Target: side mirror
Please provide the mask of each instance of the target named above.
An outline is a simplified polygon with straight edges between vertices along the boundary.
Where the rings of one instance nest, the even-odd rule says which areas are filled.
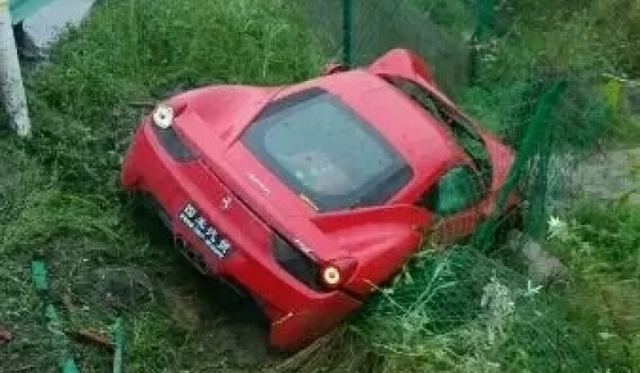
[[[331,75],[339,72],[343,72],[348,70],[349,69],[345,66],[341,64],[337,63],[329,63],[324,66],[322,71],[322,75]]]

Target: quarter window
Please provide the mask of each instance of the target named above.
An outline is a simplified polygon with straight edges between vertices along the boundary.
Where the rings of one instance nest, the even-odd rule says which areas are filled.
[[[445,173],[423,197],[419,202],[420,205],[439,215],[449,215],[458,213],[478,203],[482,198],[482,192],[483,188],[481,180],[476,172],[468,166],[456,166]]]

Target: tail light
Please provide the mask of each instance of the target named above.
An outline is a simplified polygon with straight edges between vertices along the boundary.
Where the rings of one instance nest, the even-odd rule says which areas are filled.
[[[324,284],[330,287],[335,287],[339,285],[342,281],[342,277],[339,269],[331,265],[326,267],[322,271],[322,280]]]
[[[339,259],[322,264],[315,261],[294,245],[280,235],[274,234],[272,241],[272,249],[273,255],[280,266],[292,276],[312,289],[318,291],[333,291],[346,281],[354,272],[357,264],[355,260],[351,258]]]
[[[284,270],[299,281],[311,288],[315,290],[321,290],[322,288],[318,281],[319,275],[319,268],[314,261],[279,234],[274,234],[272,240],[272,252],[275,259]]]
[[[344,259],[333,260],[321,270],[321,280],[324,287],[329,288],[336,288],[338,287],[349,279],[356,269],[357,263],[354,258],[342,258]]]

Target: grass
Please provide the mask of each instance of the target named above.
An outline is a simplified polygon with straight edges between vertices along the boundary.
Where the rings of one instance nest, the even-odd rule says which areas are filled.
[[[28,269],[32,257],[43,257],[49,266],[56,304],[69,328],[107,330],[115,315],[124,315],[126,336],[125,367],[129,372],[253,372],[270,370],[304,372],[533,372],[556,371],[553,362],[565,363],[565,371],[588,372],[600,367],[615,372],[640,371],[637,308],[640,216],[634,208],[623,205],[599,207],[588,204],[575,208],[571,242],[552,242],[551,246],[573,271],[575,281],[536,295],[525,275],[484,254],[464,247],[444,253],[426,250],[362,311],[334,333],[286,362],[266,353],[262,336],[245,304],[226,289],[199,278],[173,249],[164,229],[143,215],[117,191],[120,160],[142,112],[128,105],[133,101],[157,100],[177,90],[214,82],[277,84],[302,79],[318,72],[322,59],[320,49],[296,7],[286,0],[191,0],[124,0],[103,2],[78,30],[69,30],[53,48],[51,63],[26,78],[35,131],[33,140],[17,141],[8,133],[0,134],[0,300],[0,323],[13,331],[13,341],[0,348],[0,371],[54,372],[62,348],[46,327],[41,301],[33,290]],[[523,18],[507,8],[508,20],[525,34],[503,34],[483,60],[481,84],[465,92],[464,105],[485,122],[502,132],[527,118],[541,88],[530,77],[546,83],[556,77],[550,66],[574,75],[576,83],[616,67],[630,69],[631,60],[610,57],[631,51],[606,51],[598,24],[588,16],[602,9],[594,4],[589,12],[558,11],[548,22],[563,24],[553,29],[543,22],[548,10],[526,1],[520,11],[540,17]],[[557,118],[558,123],[603,124],[602,105],[578,84]],[[106,371],[110,363],[110,354],[78,343],[71,346],[83,372]],[[440,22],[462,34],[467,31],[457,8],[446,9],[434,0],[426,9]],[[562,56],[568,51],[582,57],[574,64]],[[573,44],[575,34],[584,37]],[[566,133],[577,127],[561,127]]]
[[[603,204],[586,201],[578,204],[562,218],[569,221],[565,234],[548,240],[545,247],[563,260],[569,271],[562,281],[541,288],[524,273],[508,263],[468,247],[460,247],[444,252],[427,247],[357,315],[331,338],[321,341],[310,350],[291,360],[280,372],[448,372],[454,373],[491,372],[637,372],[640,367],[638,363],[640,320],[638,316],[640,282],[640,214],[637,206],[622,202]]]
[[[608,110],[606,102],[610,98],[602,92],[610,81],[607,75],[621,77],[637,75],[638,70],[636,54],[639,49],[640,1],[633,0],[586,1],[582,2],[562,1],[551,7],[541,2],[523,1],[517,4],[505,1],[484,0],[477,2],[428,0],[407,0],[417,5],[436,22],[462,41],[468,41],[472,32],[480,25],[484,31],[479,41],[475,70],[476,80],[471,88],[461,90],[459,99],[469,111],[491,128],[512,138],[519,136],[515,130],[528,119],[543,90],[559,78],[568,80],[570,87],[552,122],[563,133],[581,134],[579,141],[587,145],[605,129],[609,139],[626,145],[640,143],[638,125],[625,113],[620,113],[617,101],[614,110]],[[480,9],[495,9],[478,17]],[[614,30],[604,26],[616,24]]]
[[[35,255],[44,257],[49,267],[55,298],[69,328],[106,330],[116,314],[124,315],[126,332],[126,369],[131,372],[168,372],[212,370],[227,372],[256,371],[268,362],[260,333],[244,324],[248,317],[237,311],[239,300],[220,288],[199,279],[175,251],[164,231],[151,223],[145,230],[128,200],[119,194],[117,180],[121,158],[142,112],[127,105],[133,101],[160,99],[175,90],[216,82],[276,84],[298,80],[317,72],[321,63],[319,50],[302,22],[298,8],[285,1],[264,2],[259,0],[215,1],[125,0],[101,3],[87,21],[76,30],[68,30],[53,48],[50,63],[25,77],[34,129],[33,139],[19,142],[6,132],[0,136],[1,162],[0,267],[0,323],[13,331],[13,342],[0,348],[0,371],[57,372],[56,362],[61,350],[47,329],[40,302],[29,279],[29,262]],[[110,366],[110,354],[74,343],[72,347],[83,372],[103,372]]]
[[[635,372],[640,370],[637,357],[638,341],[638,263],[637,205],[597,206],[592,201],[590,207],[583,206],[574,211],[577,240],[589,248],[586,254],[575,241],[546,243],[565,261],[571,280],[544,290],[531,297],[522,297],[531,289],[526,274],[511,268],[512,262],[505,263],[468,248],[443,254],[427,252],[365,307],[365,311],[334,337],[315,346],[314,356],[303,354],[287,368],[292,372],[348,371],[353,372],[544,372]],[[483,122],[518,146],[523,134],[520,130],[530,119],[541,95],[557,79],[569,80],[569,89],[548,119],[555,153],[568,152],[579,157],[608,142],[638,145],[640,139],[628,113],[611,111],[602,92],[603,74],[621,74],[634,71],[627,58],[637,52],[637,40],[621,43],[629,38],[627,31],[640,21],[623,10],[638,3],[615,1],[564,3],[551,6],[538,2],[500,3],[491,36],[484,43],[479,62],[478,79],[473,87],[462,90],[461,98],[465,107]],[[441,25],[464,39],[474,27],[472,9],[465,8],[461,1],[412,0]],[[484,285],[509,295],[495,303],[498,313],[481,307]],[[612,33],[605,32],[602,25],[616,23],[617,16],[623,25]],[[569,184],[555,186],[564,194],[569,194]],[[502,288],[492,281],[494,275]],[[568,162],[559,166],[570,169]]]
[[[552,242],[552,249],[567,262],[573,265],[575,286],[565,295],[573,304],[576,317],[590,321],[594,330],[599,336],[599,343],[608,354],[628,363],[627,371],[636,372],[640,370],[640,318],[637,312],[640,307],[640,232],[640,210],[634,205],[619,201],[615,201],[604,204],[596,204],[591,201],[583,201],[575,206],[569,222],[569,234]]]

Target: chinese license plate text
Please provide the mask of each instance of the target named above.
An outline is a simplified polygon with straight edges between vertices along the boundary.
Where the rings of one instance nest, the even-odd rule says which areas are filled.
[[[179,216],[180,220],[199,238],[204,242],[207,246],[219,259],[223,259],[231,253],[232,249],[231,243],[224,237],[220,233],[216,228],[211,225],[192,203],[187,203],[180,213]]]

